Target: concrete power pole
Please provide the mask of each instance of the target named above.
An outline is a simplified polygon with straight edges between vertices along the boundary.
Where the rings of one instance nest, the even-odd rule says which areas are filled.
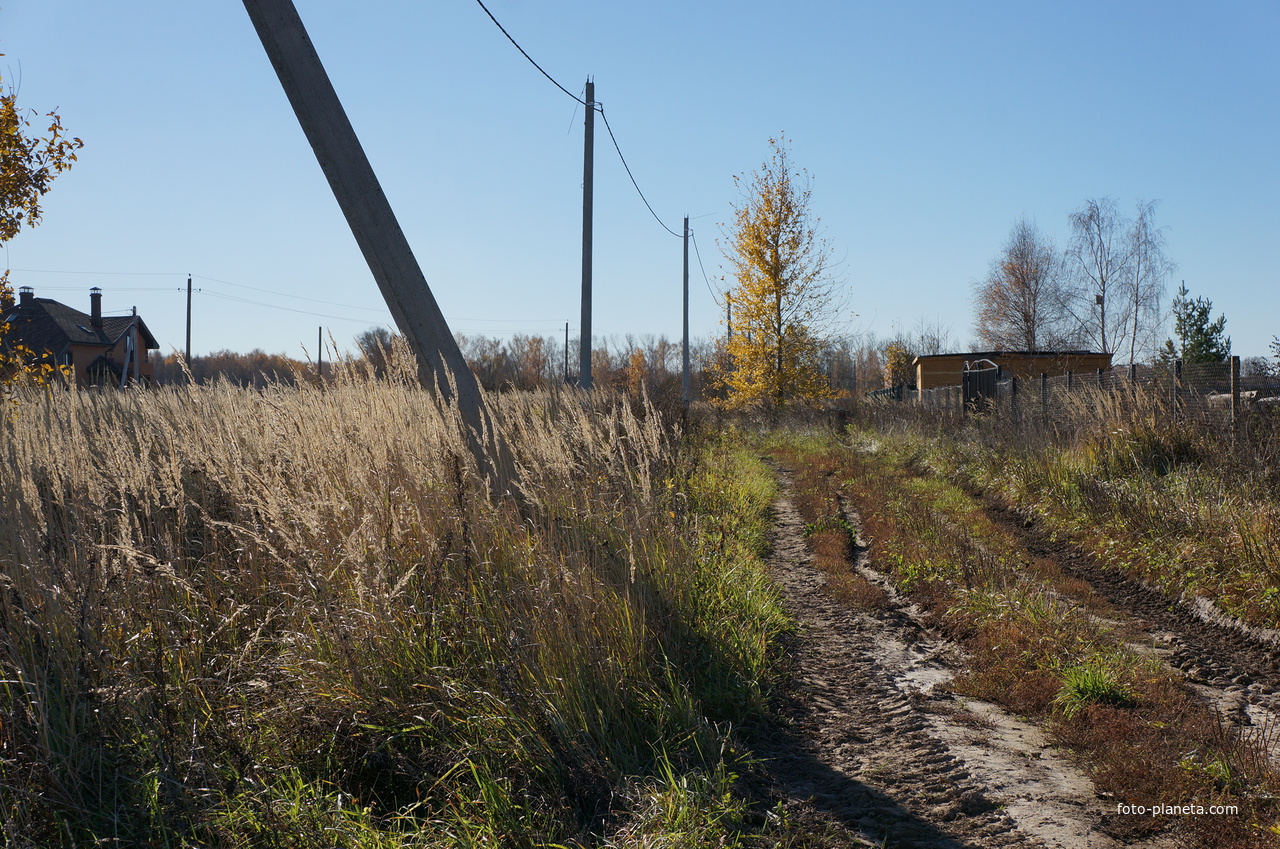
[[[187,285],[186,316],[185,357],[187,370],[191,370],[191,331],[192,309],[192,278],[189,274]]]
[[[690,357],[689,342],[689,218],[685,215],[683,233],[683,274],[682,278],[683,312],[682,377],[682,401],[686,411],[691,399]]]
[[[493,433],[478,385],[457,345],[298,14],[292,0],[242,0],[286,94],[397,325],[418,358],[421,379],[432,381],[442,400],[454,403],[470,432],[467,439],[483,475],[495,473],[481,439]],[[498,487],[505,488],[512,473],[502,446],[496,444]]]
[[[593,202],[593,150],[595,105],[594,84],[589,78],[586,83],[585,96],[586,103],[584,138],[582,253],[581,283],[582,287],[580,333],[580,357],[579,388],[592,389],[591,347],[592,343],[592,274]]]

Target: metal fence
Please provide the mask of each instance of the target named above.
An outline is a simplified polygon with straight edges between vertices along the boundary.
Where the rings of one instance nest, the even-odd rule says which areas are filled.
[[[1178,361],[1165,366],[1135,366],[1028,379],[996,376],[994,380],[984,373],[995,369],[969,372],[963,384],[919,391],[907,389],[901,394],[901,401],[927,409],[951,411],[959,415],[981,414],[1015,416],[1021,420],[1054,421],[1080,405],[1144,401],[1156,404],[1167,413],[1229,424],[1253,413],[1280,413],[1280,375],[1240,375],[1240,358],[1233,357],[1225,363],[1185,365]]]

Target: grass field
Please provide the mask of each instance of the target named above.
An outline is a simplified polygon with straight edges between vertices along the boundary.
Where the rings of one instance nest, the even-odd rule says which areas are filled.
[[[407,374],[376,382],[349,370],[329,385],[244,390],[225,385],[126,392],[56,391],[25,396],[16,417],[0,426],[0,795],[3,846],[317,847],[773,845],[787,838],[730,792],[743,763],[732,729],[761,712],[777,638],[790,627],[760,569],[773,483],[759,461],[722,439],[679,439],[655,414],[602,392],[588,398],[569,391],[501,397],[494,403],[495,426],[513,448],[521,480],[519,498],[490,499],[457,426]]]

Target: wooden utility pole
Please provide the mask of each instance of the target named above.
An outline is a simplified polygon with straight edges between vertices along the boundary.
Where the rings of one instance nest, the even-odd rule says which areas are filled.
[[[595,98],[593,81],[587,79],[585,93],[586,102],[584,139],[582,254],[581,285],[580,360],[579,387],[585,389],[592,389],[591,347],[592,343],[592,282],[593,162]]]
[[[564,354],[564,381],[567,385],[569,381],[569,374],[568,370],[569,366],[569,322],[565,322],[565,329]]]
[[[475,377],[469,369],[444,318],[298,14],[292,0],[242,0],[286,94],[395,321],[418,359],[421,379],[433,384],[441,399],[456,406],[468,430],[468,441],[482,474],[494,474],[482,440],[493,433]],[[498,487],[505,490],[511,474],[502,446],[496,444]]]
[[[323,382],[323,327],[318,327],[317,362],[317,368],[318,382]]]
[[[689,218],[685,215],[683,234],[683,264],[682,287],[683,309],[682,398],[683,406],[687,409],[691,399],[690,356],[689,345]]]

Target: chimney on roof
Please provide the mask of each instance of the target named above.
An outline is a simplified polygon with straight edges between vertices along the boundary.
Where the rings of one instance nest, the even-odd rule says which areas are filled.
[[[103,328],[102,307],[102,293],[100,287],[94,287],[90,289],[91,311],[91,323],[94,328]]]
[[[31,286],[24,286],[19,289],[19,297],[20,295],[19,306],[20,314],[25,314],[34,308],[34,292]]]

